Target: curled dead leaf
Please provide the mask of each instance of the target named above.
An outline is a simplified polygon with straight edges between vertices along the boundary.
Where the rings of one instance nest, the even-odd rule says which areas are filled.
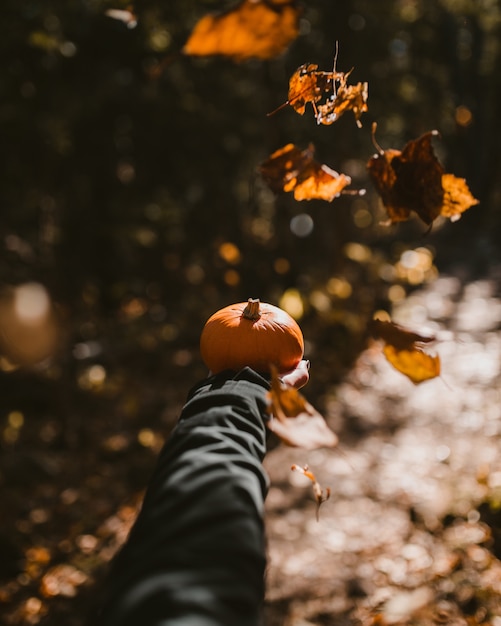
[[[315,117],[317,113],[316,103],[324,98],[326,92],[332,93],[333,89],[333,82],[338,75],[337,73],[318,70],[318,65],[309,63],[305,63],[298,68],[290,78],[287,104],[289,104],[295,111],[301,115],[305,113],[307,103],[311,103],[315,112]]]
[[[276,434],[286,445],[308,449],[317,449],[323,447],[335,447],[338,442],[338,437],[327,425],[323,417],[304,397],[298,390],[285,384],[279,379],[277,370],[272,365],[271,372],[271,389],[267,394],[270,418],[267,422],[268,429]]]
[[[369,322],[369,331],[375,339],[380,339],[385,342],[383,353],[390,364],[407,377],[415,384],[440,376],[441,364],[439,356],[426,353],[422,345],[434,341],[435,337],[422,335],[409,330],[393,322],[374,319]]]
[[[349,110],[353,112],[357,126],[360,128],[362,125],[360,119],[363,113],[368,111],[367,98],[368,100],[368,82],[362,82],[352,85],[347,85],[347,78],[351,72],[344,74],[338,79],[339,83],[335,92],[326,102],[317,107],[317,122],[326,125],[330,125],[339,119],[343,113]]]
[[[319,519],[319,510],[321,505],[330,498],[331,491],[329,487],[325,488],[325,493],[317,480],[314,474],[310,469],[308,465],[300,466],[294,463],[291,467],[291,471],[297,471],[301,473],[307,477],[312,483],[313,491],[317,506],[316,509],[316,514],[317,522]]]
[[[454,221],[460,218],[462,213],[479,202],[472,195],[465,181],[450,174],[446,174],[443,167],[435,155],[431,140],[439,135],[438,131],[431,131],[407,143],[402,150],[390,149],[384,150],[377,145],[374,136],[376,127],[374,123],[372,131],[374,143],[379,151],[369,159],[367,164],[368,172],[388,214],[390,223],[406,221],[414,211],[426,225],[431,225],[436,218],[441,215]]]
[[[289,81],[288,101],[270,114],[274,113],[288,104],[300,115],[304,115],[307,103],[311,103],[317,124],[329,125],[335,122],[347,111],[351,110],[354,114],[357,126],[361,127],[360,119],[363,113],[368,111],[368,82],[361,82],[351,85],[347,82],[352,70],[346,73],[338,72],[335,68],[331,71],[323,71],[318,69],[318,65],[310,63],[305,63],[294,72]]]
[[[351,182],[351,178],[344,174],[336,172],[327,166],[318,162],[313,158],[314,147],[311,143],[307,149],[303,150],[290,143],[276,151],[265,161],[258,168],[261,175],[271,189],[277,193],[282,191],[294,193],[294,198],[299,201],[303,200],[320,199],[329,202],[338,197]]]

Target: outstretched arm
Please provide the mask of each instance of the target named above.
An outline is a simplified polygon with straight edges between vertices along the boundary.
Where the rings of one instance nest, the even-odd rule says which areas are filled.
[[[261,464],[266,450],[266,393],[268,381],[247,368],[227,379],[228,373],[212,377],[196,387],[184,408],[180,420],[162,451],[140,513],[127,542],[115,561],[109,583],[110,591],[100,622],[104,626],[237,626],[255,626],[259,624],[264,594],[265,544],[263,521],[263,504],[267,488],[267,479]]]

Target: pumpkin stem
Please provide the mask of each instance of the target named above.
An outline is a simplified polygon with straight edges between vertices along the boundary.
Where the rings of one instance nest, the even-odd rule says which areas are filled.
[[[260,307],[260,299],[255,299],[249,298],[248,303],[242,313],[242,317],[249,320],[254,321],[258,320],[261,316]]]

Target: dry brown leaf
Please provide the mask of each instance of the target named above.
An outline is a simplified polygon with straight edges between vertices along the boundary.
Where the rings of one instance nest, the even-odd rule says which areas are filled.
[[[291,471],[297,471],[309,478],[312,483],[313,491],[315,498],[317,506],[316,511],[316,517],[318,522],[319,516],[319,510],[321,505],[330,498],[331,492],[329,486],[323,491],[313,472],[310,470],[308,465],[300,466],[294,463],[291,467]]]
[[[360,119],[363,113],[368,111],[367,98],[368,100],[368,84],[367,82],[350,85],[346,83],[349,74],[343,74],[339,81],[339,85],[336,90],[335,95],[331,96],[327,102],[317,107],[317,122],[325,125],[329,125],[335,122],[345,111],[352,110],[358,127],[362,126]]]
[[[295,0],[244,0],[233,8],[222,13],[205,15],[196,25],[182,50],[184,54],[194,56],[207,56],[222,55],[239,62],[252,58],[266,60],[280,55],[298,35],[300,11]]]
[[[441,363],[438,355],[432,355],[424,351],[422,344],[434,341],[434,336],[424,336],[404,328],[396,323],[374,319],[369,324],[369,330],[374,338],[381,339],[385,342],[383,352],[390,364],[407,377],[415,384],[440,376]]]
[[[360,116],[369,109],[367,104],[368,94],[368,83],[366,82],[348,85],[347,81],[351,71],[347,73],[333,71],[324,71],[318,70],[318,64],[305,63],[298,68],[291,77],[289,81],[288,99],[286,103],[280,106],[275,112],[288,104],[302,116],[305,112],[307,103],[311,103],[317,123],[326,125],[330,125],[339,119],[343,113],[349,110],[353,111],[357,125],[361,127]]]
[[[311,144],[307,149],[303,150],[290,143],[274,152],[270,157],[259,166],[259,171],[271,189],[276,192],[284,191],[288,192],[293,191],[295,199],[299,201],[303,200],[320,199],[331,202],[351,183],[351,178],[344,174],[340,174],[327,166],[319,163],[313,158],[314,148]]]
[[[326,92],[332,93],[333,89],[333,80],[339,74],[332,72],[319,71],[316,64],[305,63],[298,68],[290,78],[287,104],[289,104],[295,111],[301,115],[305,114],[306,105],[309,101],[314,108],[316,116],[316,109],[315,104],[324,98]]]
[[[385,356],[391,365],[411,380],[415,384],[434,378],[440,375],[440,360],[438,355],[431,355],[416,347],[411,350],[397,350],[393,345],[385,345],[383,351]]]
[[[298,390],[282,382],[279,378],[276,368],[271,367],[271,389],[268,393],[270,419],[266,422],[268,429],[273,432],[286,444],[293,447],[301,447],[307,449],[317,449],[323,447],[335,447],[338,442],[338,438],[327,425],[322,415],[315,410],[306,400]]]
[[[417,139],[409,141],[401,151],[394,149],[383,150],[377,146],[374,136],[376,126],[373,125],[373,140],[379,151],[368,160],[367,167],[372,180],[388,213],[390,223],[409,220],[413,210],[425,224],[430,225],[440,215],[447,217],[454,221],[460,218],[462,213],[479,202],[471,194],[464,180],[445,173],[433,150],[432,139],[439,136],[438,130],[427,132]]]

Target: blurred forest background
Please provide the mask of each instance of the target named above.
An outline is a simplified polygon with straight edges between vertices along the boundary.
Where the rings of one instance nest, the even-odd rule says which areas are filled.
[[[206,13],[233,5],[219,0],[143,0],[133,7],[137,25],[106,16],[107,9],[127,9],[126,4],[104,0],[4,0],[0,25],[0,159],[0,486],[2,491],[0,557],[2,623],[83,624],[85,585],[97,576],[123,537],[117,530],[134,516],[134,496],[145,486],[155,458],[192,384],[207,374],[197,349],[203,322],[219,307],[253,297],[282,306],[296,316],[305,334],[313,375],[306,395],[322,412],[324,395],[340,381],[366,343],[366,322],[377,309],[389,310],[416,288],[446,272],[463,278],[481,276],[500,255],[501,219],[501,8],[497,0],[359,0],[301,2],[300,34],[283,55],[268,61],[189,57],[179,53],[196,22]],[[378,123],[377,139],[383,148],[402,148],[407,141],[435,128],[441,133],[434,145],[446,171],[465,178],[480,204],[467,211],[459,222],[437,220],[430,233],[417,219],[393,227],[381,226],[385,213],[366,173],[366,162],[373,153],[371,123]],[[332,126],[318,126],[309,110],[301,117],[289,107],[267,116],[287,99],[288,78],[306,61],[331,70],[338,41],[337,69],[369,84],[368,110],[359,129],[349,112]],[[291,194],[273,195],[256,172],[260,163],[289,141],[304,149],[312,141],[319,161],[352,177],[352,188],[367,189],[366,195],[340,197],[331,202],[296,202]]]

